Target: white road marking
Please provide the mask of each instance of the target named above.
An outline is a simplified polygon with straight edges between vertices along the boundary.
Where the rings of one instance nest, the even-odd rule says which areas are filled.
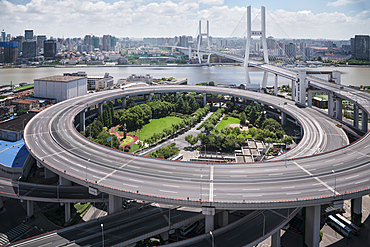
[[[356,184],[363,183],[369,181],[369,179],[361,181],[354,183]]]
[[[282,189],[286,189],[295,188],[295,186],[292,186],[288,187],[282,187]]]
[[[259,191],[261,189],[241,189],[244,191]]]
[[[180,186],[175,185],[163,184],[162,183],[163,186],[170,187],[174,187],[178,188]]]
[[[288,195],[301,194],[301,192],[293,192],[291,193],[286,193],[284,194]]]
[[[309,175],[319,182],[334,193],[336,194],[340,194],[339,193],[325,183],[320,179],[316,177],[310,172],[300,165],[295,161],[293,161],[293,163]]]
[[[159,190],[159,191],[167,193],[177,193],[179,192],[171,191],[163,190]]]
[[[108,174],[98,181],[96,182],[99,183],[115,173],[116,171],[117,173],[117,170],[113,170],[112,172]],[[137,157],[134,157],[134,158],[130,160],[126,163],[119,167],[119,168],[123,168],[124,167],[135,160]]]
[[[128,179],[131,181],[142,183],[144,183],[144,181],[140,180],[132,179]]]
[[[122,183],[123,185],[133,187],[138,188],[138,186],[124,183]]]

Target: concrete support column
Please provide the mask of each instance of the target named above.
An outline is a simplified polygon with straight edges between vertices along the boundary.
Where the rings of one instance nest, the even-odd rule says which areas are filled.
[[[167,243],[168,243],[169,237],[169,232],[167,231],[160,234],[160,235],[164,242]]]
[[[51,171],[45,167],[44,168],[44,175],[45,179],[51,178],[55,176],[55,174]]]
[[[305,241],[307,245],[307,246],[314,247],[319,247],[320,235],[320,224],[321,206],[317,205],[315,206],[306,207],[305,224]]]
[[[333,112],[334,104],[334,97],[332,93],[329,93],[328,96],[328,112],[329,116],[333,117],[334,115],[334,110]]]
[[[281,112],[281,125],[284,126],[286,125],[286,119],[287,117],[285,112]]]
[[[209,232],[214,230],[214,222],[215,208],[202,207],[202,214],[205,215],[205,233]]]
[[[312,98],[313,94],[312,91],[308,91],[308,102],[307,102],[309,107],[312,107]]]
[[[220,213],[221,215],[221,220],[220,224],[221,222],[221,227],[223,227],[229,224],[228,218],[229,220],[229,214],[227,210],[225,210]]]
[[[369,131],[368,130],[368,116],[367,111],[366,113],[363,109],[362,112],[362,130],[365,132]]]
[[[126,97],[122,97],[124,98],[121,98],[122,104],[121,108],[122,106],[122,109],[124,109],[126,108],[127,100],[126,102]]]
[[[276,233],[271,236],[271,247],[280,247],[281,245],[281,230],[279,229]]]
[[[332,79],[333,79],[335,83],[340,85],[341,83],[341,72],[339,71],[332,71]]]
[[[207,94],[205,93],[203,93],[203,106],[204,108],[207,103]]]
[[[122,207],[122,201],[121,197],[116,196],[112,195],[109,195],[109,201],[108,210],[108,214],[111,214],[119,211]]]
[[[152,100],[154,93],[150,93],[149,96],[149,101],[153,101]]]
[[[278,76],[279,75],[275,74],[275,79],[274,90],[274,94],[277,95],[278,93]]]
[[[65,223],[67,223],[71,218],[71,216],[70,203],[64,203],[65,209]]]
[[[354,104],[354,110],[353,114],[354,118],[353,123],[354,127],[359,128],[359,108],[357,104]]]
[[[222,102],[219,102],[219,108],[223,107],[222,106]]]
[[[83,111],[79,113],[80,117],[80,121],[79,130],[81,131],[85,131],[85,110],[83,110]]]
[[[71,186],[72,185],[72,181],[71,181],[60,176],[59,177],[59,185]]]
[[[176,98],[179,98],[180,93],[178,92],[176,92]]]
[[[362,222],[362,197],[360,197],[351,200],[351,218],[352,222],[356,224],[356,225],[360,225]]]
[[[264,71],[262,85],[262,89],[266,89],[268,78],[268,72],[266,71]]]
[[[0,211],[3,207],[3,198],[4,197],[0,196]]]
[[[342,99],[338,98],[336,100],[336,117],[338,120],[342,120]]]
[[[295,90],[296,92],[295,85],[295,80],[292,80],[291,92],[292,94],[292,99],[294,102],[296,97],[295,96]]]
[[[34,206],[33,201],[27,200],[27,216],[30,217],[34,214]]]
[[[103,103],[99,103],[98,106],[98,116],[102,114],[103,112]]]

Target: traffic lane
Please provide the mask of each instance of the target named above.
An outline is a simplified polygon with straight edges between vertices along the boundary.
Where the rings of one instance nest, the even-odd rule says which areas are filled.
[[[278,210],[265,210],[260,213],[243,224],[222,234],[215,236],[214,234],[214,242],[215,246],[243,246],[263,236],[263,232],[267,233],[273,230],[285,220],[285,218],[288,214],[288,209],[280,209]],[[212,246],[212,236],[207,232],[206,237],[207,238],[199,242],[190,245],[195,247],[208,246]],[[294,209],[289,209],[289,213],[293,212]],[[189,245],[183,245],[186,246],[191,246]],[[248,231],[245,230],[248,229]]]

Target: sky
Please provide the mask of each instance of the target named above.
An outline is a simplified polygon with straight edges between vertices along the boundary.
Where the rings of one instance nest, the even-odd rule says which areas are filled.
[[[214,37],[244,37],[246,28],[245,15],[247,6],[252,5],[252,29],[256,31],[260,30],[260,11],[261,5],[266,7],[266,22],[267,36],[272,36],[276,38],[288,38],[341,40],[347,40],[357,34],[370,34],[370,0],[300,0],[286,1],[268,0],[262,1],[228,0],[92,0],[0,0],[0,29],[14,36],[19,35],[24,35],[24,30],[32,29],[36,35],[45,35],[54,37],[83,37],[87,34],[98,36],[109,34],[119,37],[141,38],[146,37],[171,37],[185,35],[197,36],[199,19],[203,21],[202,32],[205,32],[206,19],[210,21],[210,35]]]

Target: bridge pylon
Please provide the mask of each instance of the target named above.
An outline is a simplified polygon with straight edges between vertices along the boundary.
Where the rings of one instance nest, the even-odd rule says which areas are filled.
[[[256,88],[259,84],[252,84],[250,79],[249,72],[249,66],[248,68],[249,60],[249,55],[251,40],[252,36],[260,36],[262,39],[263,51],[264,57],[264,61],[265,63],[269,63],[267,46],[266,37],[266,32],[265,11],[265,7],[261,5],[261,30],[259,31],[252,31],[251,26],[251,6],[248,6],[247,9],[247,17],[246,15],[247,21],[246,19],[247,25],[247,38],[244,63],[246,82],[246,88],[252,89]],[[266,88],[268,76],[268,72],[264,72],[263,79],[261,87]]]
[[[200,19],[199,24],[199,30],[198,39],[197,52],[199,64],[203,63],[201,58],[203,54],[200,53],[200,48],[202,41],[203,36],[206,37],[207,41],[207,47],[209,51],[210,49],[210,39],[209,30],[210,30],[209,26],[209,22],[207,19],[207,28],[205,33],[202,33],[202,22]],[[211,54],[209,52],[207,60],[207,64],[209,64],[210,60],[210,58]]]

